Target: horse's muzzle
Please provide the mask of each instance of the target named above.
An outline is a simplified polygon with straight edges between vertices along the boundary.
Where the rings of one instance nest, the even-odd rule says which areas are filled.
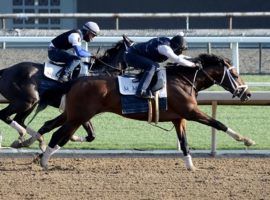
[[[242,95],[243,96],[239,99],[243,102],[248,101],[250,99],[251,95],[251,93],[250,92],[246,92],[246,94]]]
[[[237,97],[243,102],[248,101],[250,99],[251,95],[250,91],[248,89],[247,85],[242,85],[238,87],[233,93],[233,98],[236,97]]]

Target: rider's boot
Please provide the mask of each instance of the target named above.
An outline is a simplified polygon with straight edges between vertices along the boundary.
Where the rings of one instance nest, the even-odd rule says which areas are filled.
[[[141,79],[139,84],[135,95],[140,98],[153,98],[152,94],[151,93],[148,89],[149,86],[154,75],[155,71],[155,68],[154,70],[146,71],[144,73],[142,78]]]
[[[74,60],[66,66],[64,70],[62,70],[61,74],[60,72],[59,81],[62,82],[66,82],[70,80],[71,79],[71,75],[74,69],[80,64],[80,60]]]

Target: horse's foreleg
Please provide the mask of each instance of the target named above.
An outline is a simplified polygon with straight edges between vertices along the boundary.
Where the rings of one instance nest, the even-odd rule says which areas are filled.
[[[44,123],[44,125],[36,132],[32,130],[31,135],[32,133],[32,137],[31,137],[23,142],[22,145],[25,147],[27,147],[31,145],[36,141],[38,140],[40,143],[40,148],[44,153],[46,146],[46,145],[43,139],[43,135],[48,132],[49,132],[55,128],[60,126],[63,125],[66,119],[66,117],[62,112],[62,114],[55,118]],[[31,131],[30,128],[29,131]]]
[[[186,120],[184,119],[181,119],[173,121],[177,134],[178,139],[179,141],[182,152],[183,152],[185,164],[187,169],[192,171],[196,170],[195,166],[193,165],[192,158],[189,152],[189,149],[187,141],[186,132]]]
[[[86,122],[82,124],[88,135],[85,137],[81,137],[76,135],[72,135],[72,136],[70,140],[74,142],[83,142],[88,141],[86,142],[91,142],[95,139],[95,135],[93,126],[91,122],[92,121],[87,121],[89,122]]]
[[[199,122],[200,123],[210,126],[218,130],[220,130],[226,133],[237,141],[243,141],[246,146],[250,146],[255,144],[256,143],[252,140],[248,138],[241,135],[225,125],[219,121],[214,119],[201,111],[198,109],[194,109],[186,118],[186,119]]]
[[[52,136],[51,140],[41,158],[41,159],[40,163],[43,168],[47,169],[49,158],[55,153],[63,146],[68,142],[70,138],[77,129],[78,129],[79,125],[70,123],[66,123],[56,131]]]

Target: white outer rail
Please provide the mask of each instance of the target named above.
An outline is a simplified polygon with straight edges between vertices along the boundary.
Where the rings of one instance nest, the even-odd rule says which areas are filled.
[[[238,73],[240,72],[239,65],[239,43],[270,43],[270,37],[186,37],[187,42],[190,43],[229,43],[233,45],[231,45],[232,55],[232,61],[233,65],[237,68]],[[6,48],[6,43],[23,43],[32,42],[30,43],[37,42],[48,43],[54,38],[52,37],[31,37],[11,36],[0,36],[0,43],[3,43],[3,48]],[[115,43],[123,38],[119,36],[113,36],[108,37],[100,36],[100,37],[93,38],[95,39],[91,42],[91,45],[100,45],[108,43],[110,44]],[[154,37],[131,37],[129,38],[133,40],[136,42],[144,42]]]
[[[0,14],[0,19],[2,19],[2,25],[5,29],[5,19],[10,18],[38,18],[115,18],[116,22],[116,29],[119,30],[119,19],[122,18],[186,18],[186,30],[189,30],[189,18],[194,17],[227,17],[229,20],[229,29],[232,29],[232,18],[235,17],[270,17],[270,12],[215,12],[209,13],[8,13]]]

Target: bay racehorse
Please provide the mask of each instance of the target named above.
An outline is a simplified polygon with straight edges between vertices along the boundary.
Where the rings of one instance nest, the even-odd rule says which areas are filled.
[[[200,61],[203,67],[199,69],[181,67],[171,64],[166,66],[167,78],[167,101],[168,109],[164,111],[160,111],[160,121],[163,122],[171,121],[174,125],[184,158],[187,169],[191,170],[195,169],[190,155],[186,137],[186,120],[191,120],[213,127],[226,133],[236,140],[242,141],[247,147],[255,143],[251,140],[241,135],[225,125],[202,112],[198,107],[196,98],[199,91],[206,89],[215,84],[217,84],[229,91],[235,96],[239,97],[241,101],[247,101],[251,95],[246,85],[228,59],[225,59],[215,55],[201,54],[195,60],[196,62]],[[49,144],[45,152],[40,155],[41,161],[41,166],[47,168],[50,156],[67,143],[69,139],[83,122],[87,121],[99,113],[106,112],[110,112],[118,114],[128,118],[147,121],[148,117],[147,113],[126,114],[122,114],[121,101],[121,97],[118,84],[116,77],[84,77],[77,80],[67,94],[65,111],[62,114],[62,119],[65,118],[65,123],[53,134]]]
[[[50,130],[43,128],[37,132],[25,125],[25,120],[34,109],[37,104],[39,103],[38,112],[46,108],[47,104],[54,107],[59,107],[62,95],[66,93],[72,84],[72,81],[67,83],[62,83],[46,78],[43,73],[44,68],[44,64],[29,62],[22,62],[5,69],[0,70],[0,92],[9,102],[8,106],[1,110],[0,111],[0,119],[17,130],[20,136],[18,140],[11,145],[16,148],[24,146],[24,139],[25,134],[28,133],[33,136],[40,138],[40,148],[45,150],[44,143],[42,137],[37,137]],[[91,69],[90,74],[95,75],[113,75],[122,73],[121,67],[125,68],[125,63],[122,58],[125,50],[125,45],[123,39],[113,47],[105,51],[104,55],[98,57],[93,65],[88,64]],[[92,125],[90,121],[84,121],[82,124],[88,135],[85,139],[90,143],[95,137]],[[10,116],[16,114],[13,120]],[[25,146],[29,146],[29,141],[25,145]],[[55,124],[50,120],[53,124],[57,126],[57,123]],[[78,137],[74,138],[78,140]]]

